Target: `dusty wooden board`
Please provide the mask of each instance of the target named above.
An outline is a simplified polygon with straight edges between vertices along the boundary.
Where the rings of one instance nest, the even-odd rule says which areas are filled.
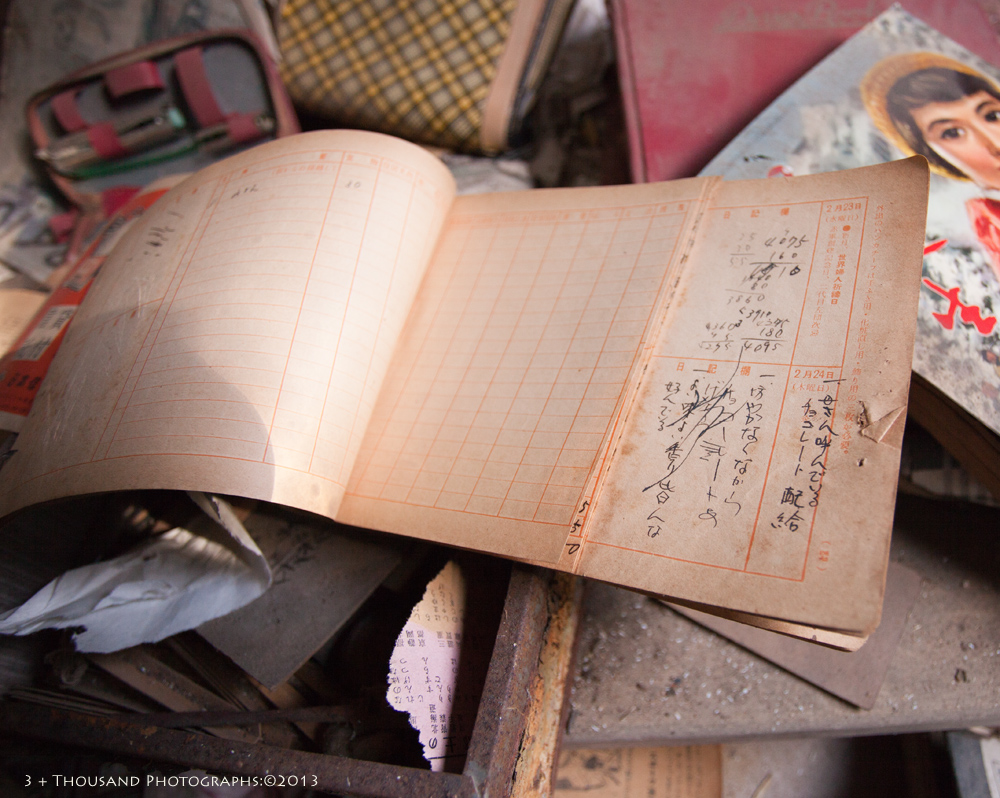
[[[548,798],[552,793],[562,728],[565,720],[565,700],[568,689],[582,604],[584,579],[555,572],[547,595],[548,619],[539,660],[538,671],[531,685],[532,699],[528,709],[526,724],[514,772],[514,782],[511,798]]]
[[[909,612],[919,593],[921,578],[916,572],[898,563],[891,563],[888,570],[881,622],[876,630],[857,651],[842,651],[679,606],[670,605],[674,610],[807,681],[861,708],[870,709],[874,704],[897,646]]]
[[[199,633],[265,686],[274,687],[283,682],[333,636],[399,563],[408,543],[386,536],[353,530],[323,519],[288,513],[285,509],[261,504],[245,521],[245,527],[268,559],[273,575],[272,585],[262,597],[243,608],[199,627]]]
[[[668,742],[710,742],[768,735],[837,734],[861,735],[1000,725],[1000,510],[900,495],[891,558],[917,571],[924,581],[873,709],[857,709],[643,596],[602,585],[591,585],[581,626],[580,657],[574,677],[570,719],[564,745],[587,748]]]

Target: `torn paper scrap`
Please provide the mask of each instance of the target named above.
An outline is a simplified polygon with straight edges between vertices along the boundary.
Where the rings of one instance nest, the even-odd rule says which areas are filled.
[[[0,634],[26,635],[44,628],[86,627],[72,637],[80,652],[108,653],[143,643],[155,642],[230,612],[259,597],[268,587],[272,578],[266,561],[227,504],[218,497],[190,494],[215,523],[210,526],[210,538],[179,528],[173,529],[119,557],[69,571],[45,586],[21,606],[0,615]]]
[[[458,677],[465,613],[466,587],[460,568],[450,561],[428,586],[422,598],[415,607],[397,640],[390,660],[387,699],[397,710],[409,713],[411,726],[418,731],[424,754],[433,771],[452,770],[449,761],[460,766],[466,755],[478,705],[478,695],[459,686]]]

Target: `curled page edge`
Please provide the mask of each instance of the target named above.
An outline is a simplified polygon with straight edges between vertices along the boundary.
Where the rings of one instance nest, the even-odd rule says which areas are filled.
[[[203,512],[229,534],[229,538],[215,541],[223,545],[232,540],[239,544],[239,548],[227,546],[254,574],[258,578],[266,582],[265,590],[270,586],[272,575],[266,558],[248,533],[228,502],[216,495],[193,491],[187,491],[188,495]]]

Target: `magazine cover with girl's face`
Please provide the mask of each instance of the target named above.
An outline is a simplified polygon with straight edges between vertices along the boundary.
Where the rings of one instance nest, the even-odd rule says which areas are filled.
[[[816,173],[861,166],[919,154],[928,159],[932,171],[923,275],[913,369],[993,430],[1000,433],[1000,131],[1000,71],[894,5],[831,54],[782,95],[708,164],[702,173],[740,179]]]

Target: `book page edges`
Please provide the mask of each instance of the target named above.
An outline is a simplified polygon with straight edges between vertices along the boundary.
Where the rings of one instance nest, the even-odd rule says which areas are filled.
[[[713,616],[760,629],[820,644],[838,650],[852,652],[859,649],[878,626],[879,619],[869,628],[856,633],[851,631],[842,631],[794,623],[778,619],[741,612],[693,602],[663,600],[666,606],[691,609]]]
[[[538,26],[544,23],[546,0],[522,0],[516,4],[511,20],[509,37],[499,61],[495,75],[483,106],[480,139],[482,149],[487,152],[495,152],[508,147],[508,134],[522,74],[528,62]]]
[[[491,553],[511,559],[526,560],[548,567],[554,567],[562,547],[561,536],[546,534],[541,523],[474,514],[462,511],[388,502],[356,501],[347,493],[335,520],[341,523],[403,535],[459,548]]]

